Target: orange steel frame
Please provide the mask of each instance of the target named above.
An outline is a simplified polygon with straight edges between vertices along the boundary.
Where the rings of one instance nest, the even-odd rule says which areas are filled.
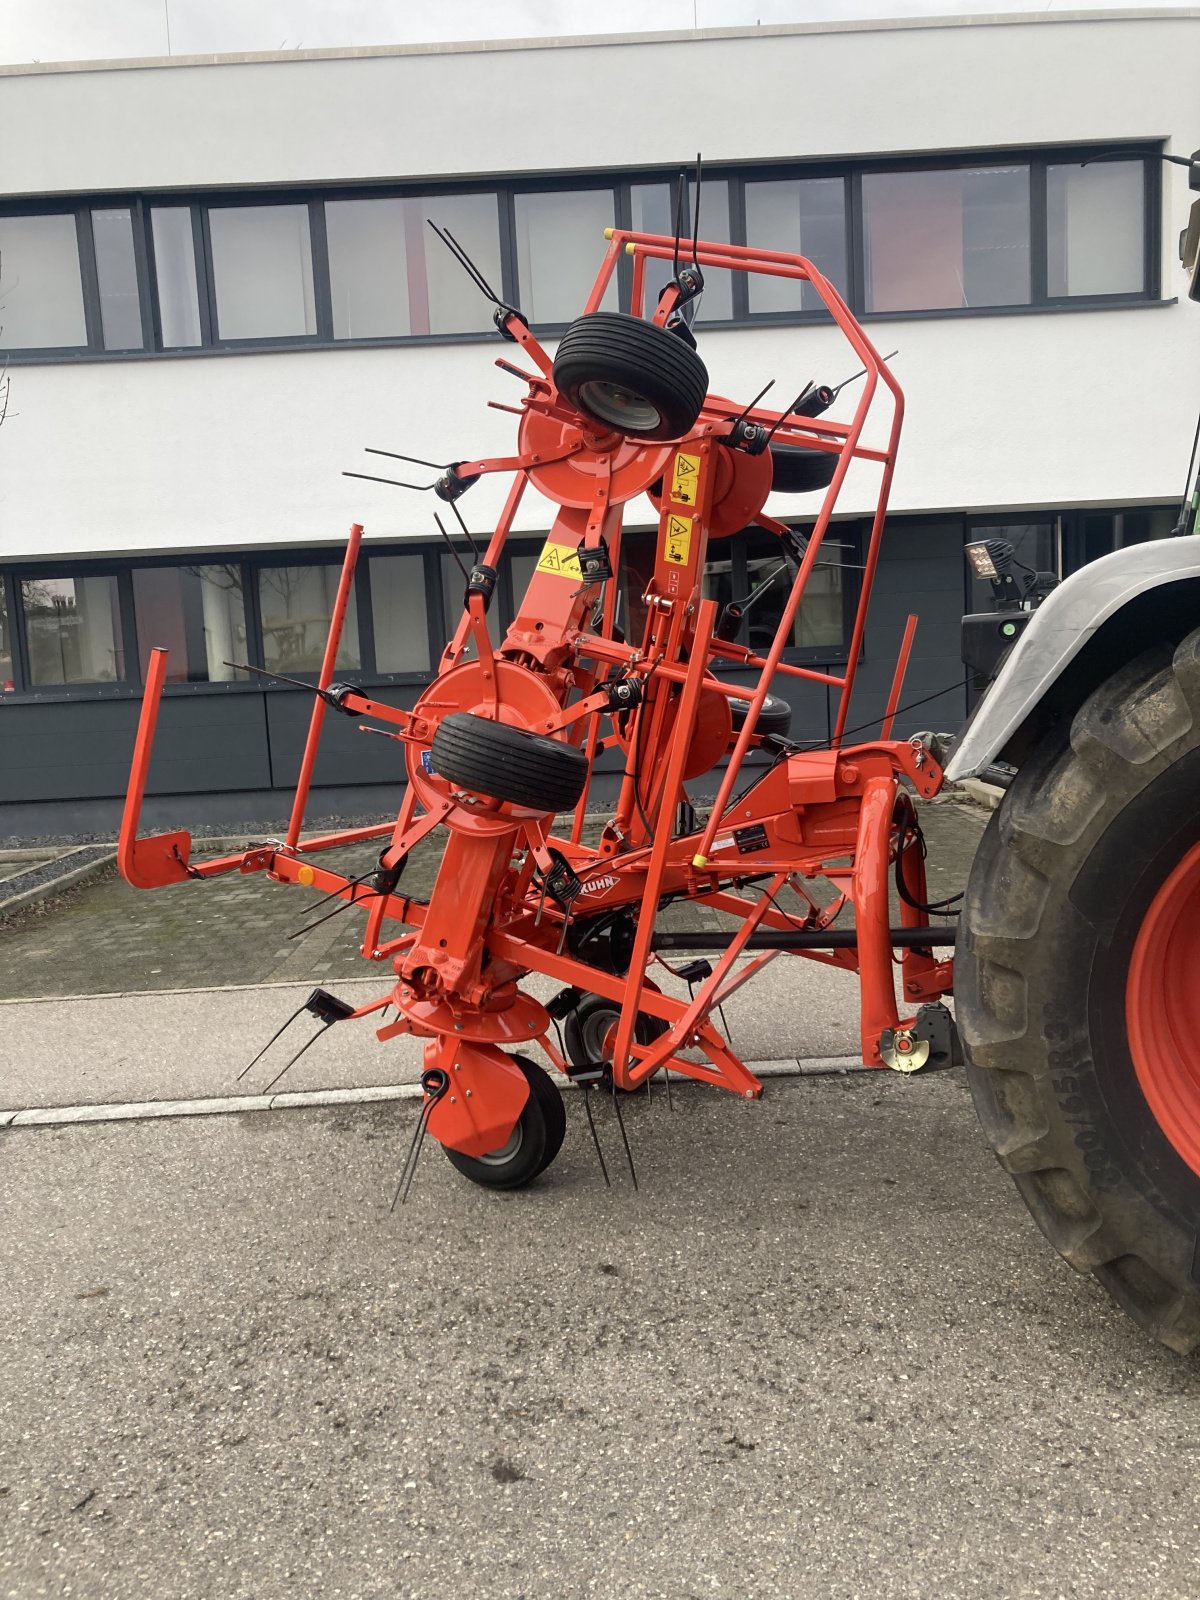
[[[847,746],[844,739],[904,412],[900,387],[833,286],[804,258],[749,247],[699,243],[698,265],[810,283],[866,372],[850,422],[751,409],[744,418],[774,432],[775,444],[834,453],[838,460],[772,642],[764,655],[715,637],[716,605],[701,594],[708,543],[754,522],[783,531],[761,508],[771,487],[771,457],[734,448],[728,439],[741,407],[710,393],[690,434],[665,444],[604,432],[557,392],[550,357],[516,312],[504,324],[529,363],[515,456],[456,463],[458,479],[509,471],[514,481],[484,560],[497,568],[525,488],[530,482],[560,508],[515,620],[498,648],[490,642],[482,596],[471,593],[433,681],[410,712],[339,686],[337,706],[401,741],[409,782],[396,820],[302,841],[304,811],[327,702],[317,696],[286,839],[215,860],[191,861],[189,834],[137,835],[167,657],[160,649],[151,658],[119,846],[120,871],[139,889],[241,870],[360,904],[366,915],[362,957],[391,969],[388,991],[353,1015],[396,1008],[379,1039],[411,1033],[425,1039],[425,1067],[445,1069],[452,1089],[433,1104],[428,1130],[445,1144],[474,1156],[505,1142],[530,1090],[504,1047],[539,1045],[555,1068],[566,1071],[547,1010],[518,986],[532,972],[605,996],[621,1008],[610,1042],[613,1085],[631,1091],[661,1069],[757,1098],[762,1086],[713,1022],[720,1003],[779,956],[776,949],[745,956],[750,935],[826,929],[848,900],[855,911],[856,945],[793,952],[858,974],[863,1060],[880,1066],[880,1036],[914,1026],[896,1007],[897,974],[908,1006],[949,992],[953,967],[917,944],[896,955],[889,923],[889,875],[897,866],[917,903],[926,895],[908,785],[924,798],[938,793],[943,774],[927,749],[889,738],[916,619],[909,620],[879,741]],[[577,745],[594,761],[602,731],[627,757],[615,812],[593,847],[582,842],[586,788],[565,837],[552,834],[553,817],[456,788],[432,768],[428,751],[442,717],[461,710]],[[877,497],[845,670],[823,673],[782,658],[852,462],[879,467]],[[576,552],[605,544],[618,572],[623,506],[661,481],[661,517],[643,639],[627,644],[614,627],[615,585],[583,582]],[[728,946],[691,999],[672,998],[649,980],[656,910],[667,898],[715,908],[739,919]],[[830,747],[786,753],[760,774],[742,774],[758,712],[777,673],[838,689]],[[316,863],[322,851],[358,841],[381,841],[380,870],[397,869],[417,842],[440,827],[447,840],[428,901],[368,887]],[[624,907],[637,918],[632,958],[625,977],[569,953],[566,923]],[[584,311],[598,310],[623,252],[632,257],[631,313],[641,316],[646,262],[674,256],[674,239],[615,229]],[[687,783],[727,761],[705,825],[681,837],[674,830]],[[352,527],[317,688],[329,690],[362,530]],[[734,739],[728,700],[746,693],[713,676],[722,661],[759,670],[748,716]],[[566,911],[538,886],[559,851],[584,886]],[[642,702],[625,716],[611,710],[602,684],[613,671],[638,682]],[[662,326],[681,300],[674,283],[664,291],[651,319]],[[639,1012],[666,1024],[651,1044],[634,1036]],[[926,913],[901,904],[905,927],[928,926]],[[832,882],[836,894],[822,905],[811,880]]]

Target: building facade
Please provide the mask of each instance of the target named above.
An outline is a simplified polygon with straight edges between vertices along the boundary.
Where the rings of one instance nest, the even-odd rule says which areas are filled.
[[[451,228],[502,295],[550,341],[580,309],[611,223],[670,233],[673,178],[699,147],[705,155],[702,235],[803,252],[836,282],[900,377],[908,410],[853,722],[878,719],[906,612],[922,615],[900,727],[957,727],[967,707],[957,619],[973,601],[961,555],[964,540],[1002,532],[1031,564],[1065,573],[1119,545],[1165,534],[1174,525],[1195,412],[1200,316],[1177,296],[1176,240],[1189,208],[1185,174],[1159,159],[1197,143],[1191,67],[1200,49],[1200,10],[763,28],[668,35],[0,68],[0,347],[7,361],[8,413],[0,430],[0,836],[110,827],[119,813],[148,649],[167,644],[171,663],[146,816],[153,821],[279,815],[297,770],[310,698],[227,665],[237,661],[303,678],[316,674],[346,527],[361,521],[367,536],[339,670],[404,705],[416,699],[461,604],[462,577],[433,526],[430,498],[342,474],[434,475],[362,453],[369,446],[438,462],[509,452],[517,384],[492,364],[504,352],[486,304],[425,223]],[[710,275],[695,330],[716,391],[748,400],[772,377],[782,393],[849,377],[837,331],[792,284]],[[832,559],[794,634],[794,660],[844,662],[872,478],[856,467],[843,494]],[[404,773],[397,747],[331,724],[317,773],[313,813],[391,811]],[[511,615],[551,519],[551,507],[527,494],[499,588],[497,627]],[[774,540],[750,530],[713,550],[712,592],[742,596],[775,558]],[[634,626],[655,513],[643,498],[628,509],[623,600]],[[821,739],[828,728],[824,691],[788,680],[796,737]],[[504,483],[483,478],[460,506],[473,531],[486,534],[499,512]],[[774,497],[767,509],[803,526],[821,497]],[[772,633],[784,596],[774,590],[752,615],[750,639]]]

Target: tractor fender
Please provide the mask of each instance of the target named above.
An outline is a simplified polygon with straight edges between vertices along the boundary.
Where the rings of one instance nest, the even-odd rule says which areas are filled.
[[[1035,612],[961,734],[946,769],[947,780],[958,781],[976,775],[1000,759],[1018,766],[1051,721],[1072,714],[1097,685],[1149,646],[1180,639],[1200,623],[1200,537],[1174,537],[1128,547],[1091,562],[1058,586]]]

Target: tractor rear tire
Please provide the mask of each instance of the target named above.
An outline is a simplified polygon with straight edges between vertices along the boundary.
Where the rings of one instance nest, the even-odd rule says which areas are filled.
[[[684,340],[643,319],[620,313],[595,312],[578,318],[568,327],[558,346],[552,367],[555,386],[573,407],[601,428],[648,440],[676,440],[689,432],[698,418],[708,390],[708,374],[702,359]]]
[[[970,1087],[986,1136],[1050,1243],[1077,1269],[1090,1272],[1146,1332],[1181,1354],[1200,1344],[1200,806],[1200,629],[1177,646],[1159,645],[1118,670],[1088,698],[1071,722],[1052,729],[1016,776],[985,832],[969,878],[956,957],[956,1002]]]
[[[513,1189],[527,1185],[551,1164],[561,1148],[565,1134],[566,1118],[561,1093],[546,1071],[526,1057],[514,1054],[513,1058],[529,1082],[530,1094],[511,1136],[501,1149],[475,1158],[443,1146],[446,1157],[461,1174],[484,1188]]]
[[[573,808],[582,793],[588,777],[588,760],[583,751],[562,741],[468,713],[451,713],[442,720],[433,737],[430,759],[434,771],[454,784],[478,794],[548,814]]]

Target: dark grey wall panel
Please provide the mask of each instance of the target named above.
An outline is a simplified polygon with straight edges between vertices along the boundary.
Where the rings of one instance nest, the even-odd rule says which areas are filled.
[[[86,701],[0,703],[0,802],[77,799],[125,794],[140,708],[140,701],[95,699]],[[261,695],[167,696],[162,703],[147,792],[192,792],[264,786],[268,781]]]
[[[361,719],[348,717],[330,708],[325,719],[313,781],[315,785],[355,785],[373,783],[402,786],[406,783],[405,750],[399,742],[359,731]],[[291,789],[296,784],[311,717],[313,700],[300,692],[272,691],[264,696],[271,755],[272,779],[275,788]],[[391,686],[375,691],[364,685],[368,693],[377,693],[380,700],[403,709],[411,708],[420,692],[420,686]]]

